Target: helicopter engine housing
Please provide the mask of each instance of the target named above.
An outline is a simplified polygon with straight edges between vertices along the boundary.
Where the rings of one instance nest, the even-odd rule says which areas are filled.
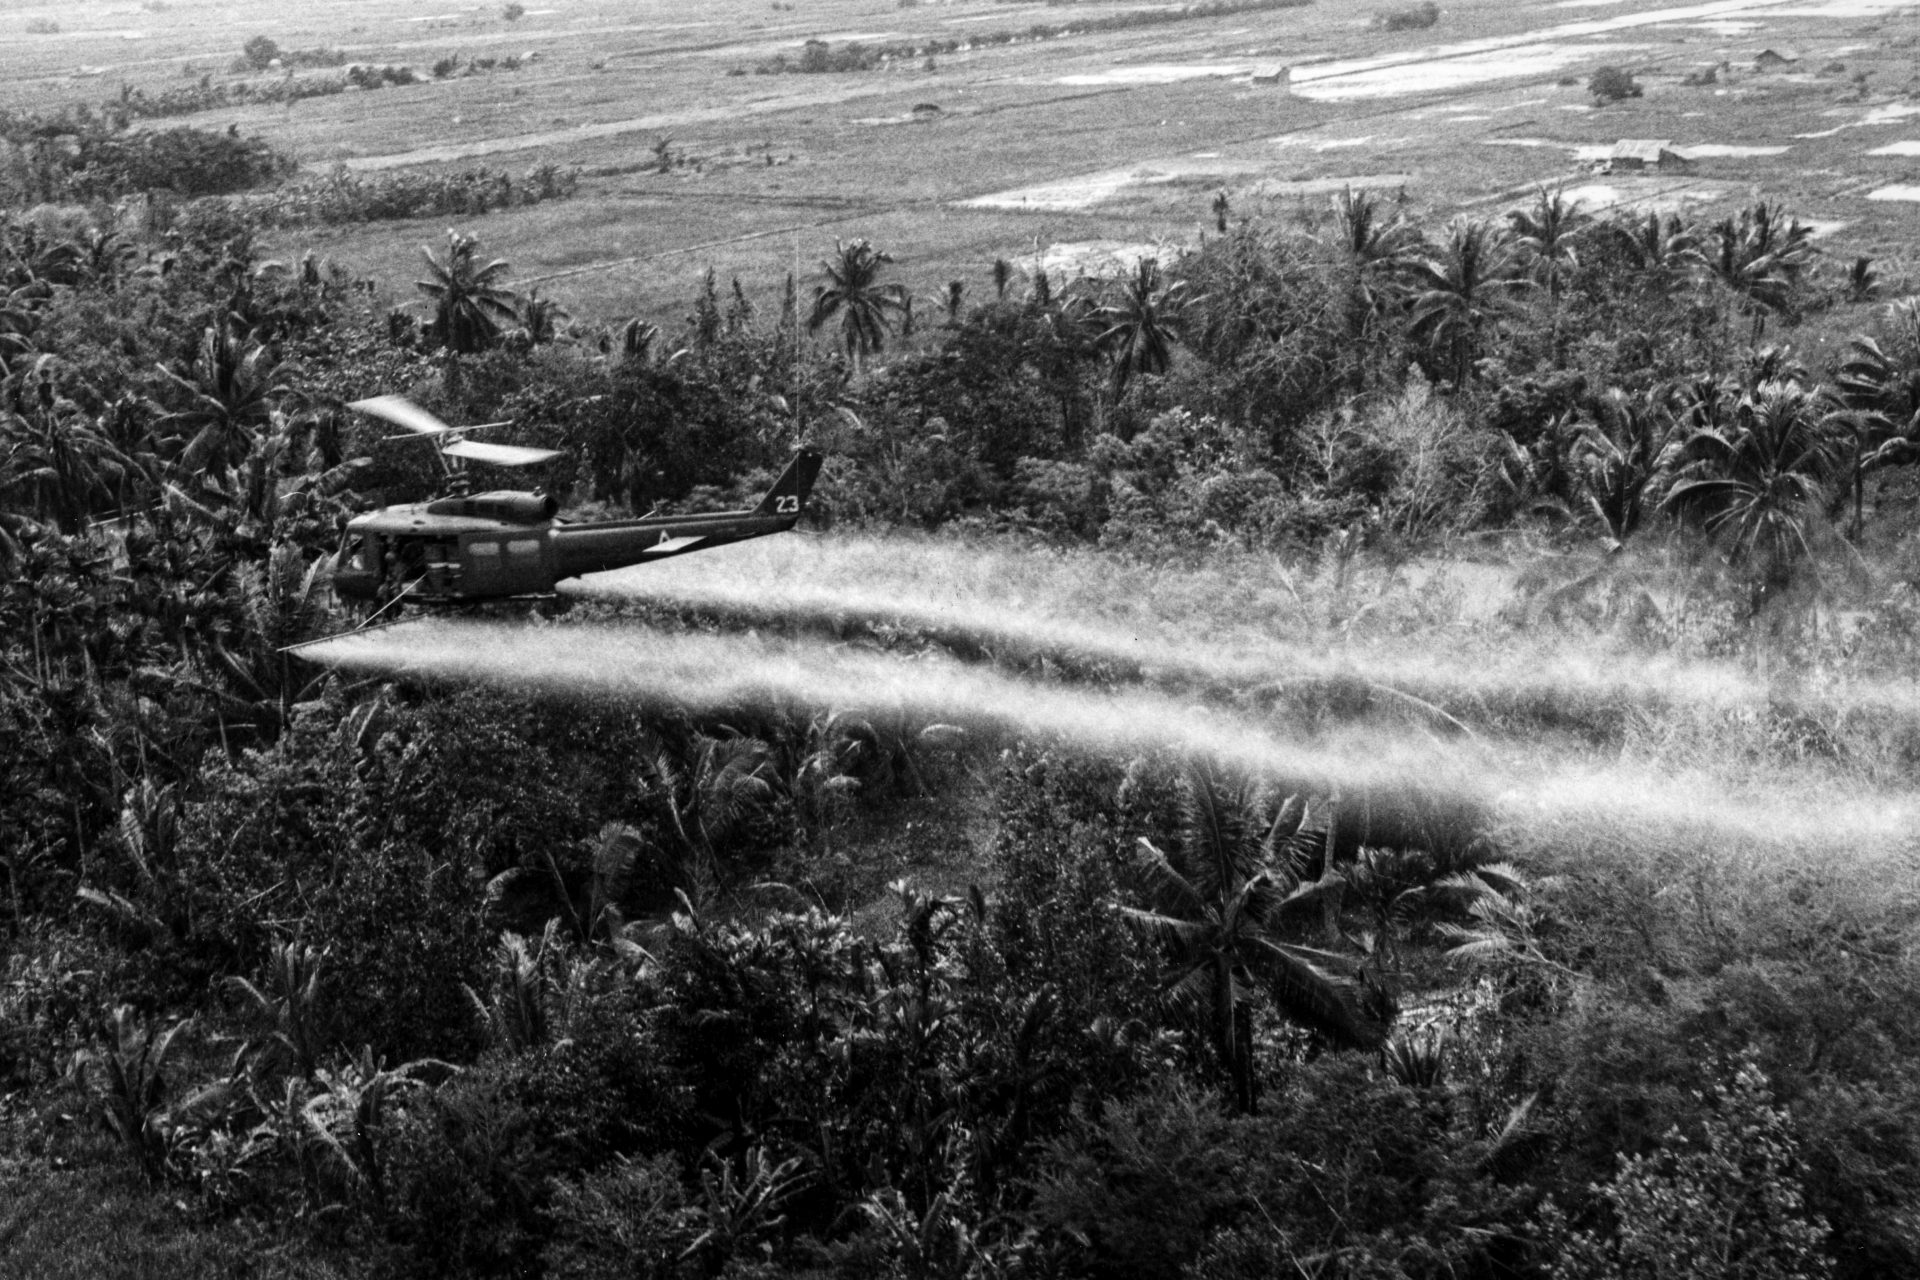
[[[503,490],[437,499],[427,504],[426,511],[432,515],[488,519],[530,524],[549,521],[558,513],[559,503],[554,495]]]

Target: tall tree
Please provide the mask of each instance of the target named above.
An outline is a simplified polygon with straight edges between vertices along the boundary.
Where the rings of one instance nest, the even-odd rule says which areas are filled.
[[[1271,790],[1244,778],[1224,777],[1211,763],[1194,763],[1183,781],[1178,860],[1142,838],[1139,865],[1154,900],[1148,908],[1123,908],[1128,920],[1166,945],[1171,962],[1162,979],[1168,997],[1203,1016],[1238,1106],[1249,1111],[1255,1104],[1253,989],[1264,991],[1283,1015],[1345,1047],[1376,1047],[1385,1039],[1385,1021],[1366,1008],[1351,984],[1328,971],[1340,958],[1287,941],[1280,927],[1283,909],[1313,897],[1323,885],[1301,878],[1310,842],[1301,838],[1306,806],[1295,796],[1276,806]]]
[[[836,242],[836,257],[820,263],[827,282],[816,287],[807,327],[814,333],[838,316],[844,348],[857,369],[868,356],[883,350],[891,325],[891,314],[906,311],[906,289],[898,283],[881,283],[880,274],[894,259],[863,239],[850,242]]]
[[[1758,342],[1768,315],[1790,310],[1794,291],[1815,252],[1811,228],[1763,201],[1715,223],[1709,235],[1704,261],[1710,273],[1727,291],[1729,308],[1746,312],[1753,321],[1749,341]]]
[[[1561,300],[1565,284],[1578,264],[1578,253],[1592,219],[1580,209],[1580,202],[1566,200],[1563,186],[1550,191],[1542,186],[1532,206],[1510,212],[1509,220],[1521,258],[1521,266],[1545,292],[1549,314],[1549,339],[1553,362],[1558,366],[1562,358],[1560,338]]]
[[[1591,417],[1580,423],[1572,451],[1572,461],[1581,495],[1615,544],[1624,544],[1649,515],[1670,449],[1681,430],[1673,409],[1671,389],[1662,385],[1633,396],[1615,387],[1594,406]]]
[[[1187,298],[1184,282],[1165,283],[1156,258],[1141,258],[1134,271],[1093,315],[1099,331],[1094,343],[1111,361],[1111,391],[1116,403],[1136,374],[1164,374],[1171,363],[1171,347],[1179,341],[1181,309]]]
[[[16,513],[24,509],[40,522],[53,524],[65,533],[78,533],[92,515],[118,507],[131,484],[146,477],[140,461],[123,452],[99,426],[72,403],[55,394],[51,356],[43,356],[36,363],[31,404],[23,404],[21,413],[0,412],[0,497]]]
[[[485,350],[498,342],[505,329],[517,322],[517,295],[503,283],[509,264],[500,258],[483,264],[478,256],[479,240],[449,229],[445,256],[437,257],[424,246],[422,251],[430,276],[415,285],[434,305],[433,330],[439,342],[457,356]]]
[[[277,403],[291,388],[291,370],[267,344],[247,341],[228,317],[204,329],[194,357],[183,373],[162,367],[161,371],[185,397],[185,404],[158,424],[162,434],[183,441],[177,461],[182,470],[192,476],[223,472],[248,454],[270,423]]]
[[[1378,197],[1370,191],[1346,188],[1333,201],[1333,248],[1346,278],[1348,334],[1355,340],[1366,339],[1376,331],[1381,318],[1397,301],[1399,279],[1403,268],[1420,247],[1416,231],[1399,213],[1386,214]]]
[[[1795,565],[1810,552],[1812,527],[1821,518],[1833,483],[1841,472],[1841,441],[1833,421],[1817,395],[1792,380],[1764,382],[1740,397],[1722,421],[1696,428],[1683,444],[1664,507],[1696,522],[1721,542],[1732,561],[1754,573],[1756,608],[1766,594],[1786,586]]]
[[[1835,416],[1852,436],[1854,457],[1852,469],[1853,529],[1857,537],[1862,517],[1864,473],[1883,466],[1910,463],[1920,457],[1920,301],[1908,298],[1884,308],[1877,335],[1861,334],[1852,338],[1834,376],[1834,388],[1840,407]]]
[[[1621,252],[1644,287],[1659,296],[1664,296],[1705,266],[1700,235],[1694,225],[1677,214],[1662,215],[1657,211],[1650,211],[1644,220],[1615,218],[1605,223],[1606,233]]]
[[[1415,290],[1411,300],[1410,333],[1449,369],[1455,387],[1465,387],[1488,330],[1513,313],[1515,295],[1533,284],[1519,272],[1519,248],[1504,228],[1487,221],[1459,217],[1450,222],[1443,242],[1408,263],[1405,271]]]

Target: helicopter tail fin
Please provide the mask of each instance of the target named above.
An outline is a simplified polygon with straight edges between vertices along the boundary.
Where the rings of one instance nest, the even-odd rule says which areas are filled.
[[[797,453],[752,514],[798,518],[805,508],[810,491],[823,463],[823,455],[812,449],[803,449]]]

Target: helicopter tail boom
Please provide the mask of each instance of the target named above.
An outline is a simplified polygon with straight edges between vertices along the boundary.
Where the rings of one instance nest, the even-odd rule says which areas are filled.
[[[813,485],[822,467],[823,455],[811,449],[803,449],[797,453],[752,514],[758,516],[798,517],[804,510]]]

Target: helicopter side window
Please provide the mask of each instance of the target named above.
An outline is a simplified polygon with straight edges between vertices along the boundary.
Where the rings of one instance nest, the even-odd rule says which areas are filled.
[[[505,543],[506,553],[509,559],[523,561],[537,561],[540,553],[540,543],[538,539],[516,539]]]
[[[353,569],[363,571],[370,568],[367,553],[367,542],[365,538],[357,536],[349,536],[344,540],[340,554],[340,563]]]

